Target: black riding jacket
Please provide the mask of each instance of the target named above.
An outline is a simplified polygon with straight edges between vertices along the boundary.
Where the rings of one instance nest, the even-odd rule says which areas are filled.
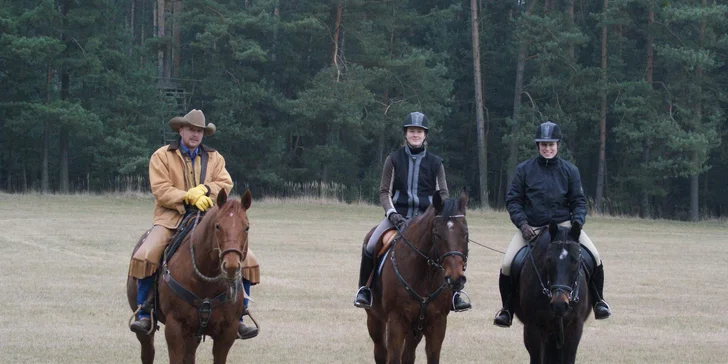
[[[548,225],[552,220],[558,223],[566,221],[578,222],[584,225],[586,212],[586,201],[583,191],[579,172],[576,166],[558,157],[548,160],[540,156],[521,162],[516,168],[510,189],[506,195],[506,205],[512,221],[519,228],[526,223],[535,227]]]

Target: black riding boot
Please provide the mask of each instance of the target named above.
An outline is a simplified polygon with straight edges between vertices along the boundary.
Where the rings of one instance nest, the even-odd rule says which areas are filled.
[[[595,319],[599,320],[607,318],[611,316],[611,311],[609,306],[603,298],[604,276],[604,272],[603,265],[599,265],[596,269],[592,278],[590,287],[595,304],[594,305],[594,309]]]
[[[372,304],[372,293],[370,288],[366,286],[374,266],[374,258],[366,250],[365,246],[362,251],[359,280],[359,286],[354,303],[355,306],[361,308],[370,308]]]
[[[510,306],[512,295],[512,284],[511,277],[504,275],[501,271],[499,278],[499,288],[501,296],[503,307],[496,315],[494,319],[494,325],[506,328],[511,326],[512,322],[512,314]]]

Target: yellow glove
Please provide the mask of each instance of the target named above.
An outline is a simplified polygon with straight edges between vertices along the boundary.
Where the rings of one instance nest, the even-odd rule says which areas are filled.
[[[205,196],[208,192],[207,188],[201,184],[188,190],[183,199],[184,203],[190,205],[196,205],[197,201],[201,196]]]
[[[213,206],[213,201],[207,196],[203,195],[198,198],[196,203],[195,204],[195,205],[199,211],[204,212],[206,211]]]

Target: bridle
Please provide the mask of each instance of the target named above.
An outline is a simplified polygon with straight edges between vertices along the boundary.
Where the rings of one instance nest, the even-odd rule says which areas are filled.
[[[427,260],[428,266],[442,270],[444,270],[442,263],[447,256],[460,256],[464,262],[464,266],[463,270],[466,270],[467,266],[467,261],[469,249],[468,248],[469,235],[466,230],[466,253],[456,250],[449,251],[441,256],[438,256],[436,249],[438,243],[437,239],[443,240],[440,236],[432,232],[432,248],[430,254],[426,254],[413,245],[409,240],[405,238],[400,229],[396,227],[399,233],[395,240],[395,241],[401,238],[411,249]],[[448,217],[448,220],[455,218],[463,218],[466,216],[461,214],[462,215],[452,215]],[[434,217],[437,218],[442,218],[441,214]]]
[[[571,285],[564,285],[550,284],[551,279],[547,275],[547,280],[545,285],[542,279],[533,257],[533,248],[529,253],[532,264],[542,289],[542,293],[551,299],[555,293],[560,292],[564,293],[569,299],[569,308],[580,301],[579,294],[579,282],[582,277],[582,271],[579,266],[578,273]],[[563,245],[574,244],[579,244],[575,242],[565,241],[557,241],[549,242],[549,244],[559,244]],[[581,262],[581,249],[578,258],[578,262]],[[548,284],[549,288],[545,288]]]
[[[432,232],[432,247],[430,255],[426,254],[413,245],[403,234],[399,227],[395,227],[398,232],[397,237],[393,240],[391,250],[391,261],[396,276],[405,289],[414,299],[420,303],[420,310],[419,319],[416,332],[421,331],[424,325],[424,317],[427,304],[431,302],[445,289],[452,284],[449,279],[445,281],[434,291],[426,297],[420,296],[404,278],[400,272],[395,257],[395,248],[397,241],[401,239],[414,251],[422,257],[427,260],[427,265],[432,269],[445,270],[442,263],[447,256],[460,256],[464,262],[464,271],[467,266],[468,251],[467,246],[469,239],[466,231],[466,253],[455,250],[447,252],[439,257],[437,253],[437,245],[439,236]],[[452,215],[448,217],[448,221],[452,218],[464,218],[466,215]],[[434,218],[442,218],[442,216],[438,215]],[[435,258],[431,257],[434,253]]]
[[[198,211],[193,227],[190,233],[190,251],[193,270],[198,277],[204,281],[209,282],[217,282],[223,280],[227,281],[228,285],[232,286],[236,286],[235,282],[241,278],[242,272],[242,266],[239,267],[234,277],[230,278],[224,276],[222,270],[218,276],[214,277],[209,277],[203,274],[199,269],[196,263],[193,236],[200,217],[200,211]],[[213,249],[218,251],[218,257],[219,261],[222,261],[225,255],[229,253],[234,253],[238,255],[242,263],[246,254],[242,250],[235,248],[230,248],[223,250],[220,247],[220,240],[218,234],[218,230],[216,227],[214,234],[214,241],[217,247]]]

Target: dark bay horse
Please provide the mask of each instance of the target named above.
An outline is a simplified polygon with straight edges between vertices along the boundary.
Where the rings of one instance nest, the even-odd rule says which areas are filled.
[[[581,250],[578,242],[581,231],[580,227],[560,227],[553,221],[537,239],[533,248],[523,262],[523,267],[520,274],[518,296],[515,300],[514,313],[524,324],[524,344],[529,353],[531,364],[574,363],[584,324],[592,309],[587,283],[588,279],[582,260]]]
[[[165,336],[168,348],[170,363],[181,363],[190,364],[195,362],[195,353],[202,335],[206,335],[213,339],[213,351],[214,363],[219,364],[225,363],[229,351],[237,337],[238,321],[242,314],[244,294],[241,289],[241,268],[248,251],[248,235],[249,223],[246,212],[252,204],[252,195],[247,189],[240,200],[228,200],[225,191],[221,190],[217,198],[217,204],[205,213],[182,242],[178,250],[158,272],[155,281],[158,288],[157,319],[165,325]],[[149,335],[136,334],[141,346],[141,359],[144,364],[153,363],[155,351],[154,346],[154,329]],[[127,282],[127,295],[132,310],[136,310],[136,280],[130,276]],[[142,244],[140,240],[134,251]]]
[[[446,333],[447,317],[450,311],[454,291],[462,289],[466,281],[464,273],[467,264],[468,246],[468,230],[465,216],[468,197],[463,191],[457,199],[453,198],[442,201],[438,192],[434,194],[432,205],[422,214],[409,221],[408,225],[394,241],[385,260],[381,275],[372,284],[373,296],[372,308],[367,309],[367,323],[369,334],[374,343],[375,363],[414,363],[416,347],[424,336],[426,340],[426,353],[429,364],[439,363],[441,346]],[[366,245],[373,228],[364,240]]]

